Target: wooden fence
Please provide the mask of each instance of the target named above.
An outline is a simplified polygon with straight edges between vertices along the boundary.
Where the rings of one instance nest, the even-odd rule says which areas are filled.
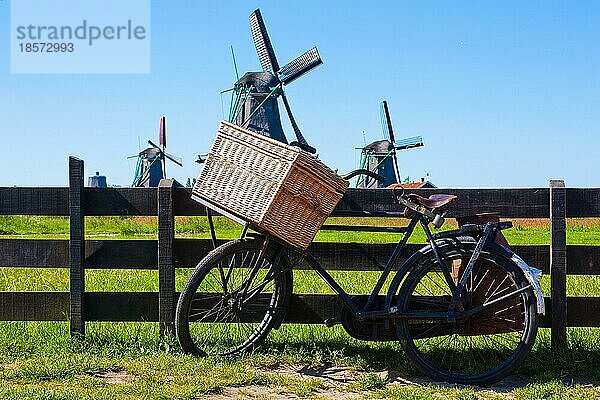
[[[70,240],[0,239],[0,267],[70,268],[70,292],[0,292],[0,321],[48,321],[69,320],[73,335],[84,335],[86,321],[159,321],[162,332],[173,330],[174,311],[178,294],[175,290],[175,268],[193,267],[212,247],[210,240],[175,238],[175,216],[192,216],[205,215],[205,209],[190,199],[190,189],[174,187],[172,180],[163,180],[158,188],[88,188],[83,186],[84,162],[71,156],[69,160],[69,187],[48,188],[0,187],[0,215],[70,216]],[[514,246],[514,250],[527,262],[551,275],[551,295],[546,298],[547,313],[541,320],[542,326],[551,328],[553,346],[566,344],[566,327],[600,327],[600,297],[566,297],[566,275],[600,275],[600,246],[566,246],[566,217],[600,217],[600,189],[565,188],[563,181],[551,181],[549,188],[517,189],[423,189],[418,192],[425,196],[440,191],[458,195],[459,199],[447,216],[456,217],[485,212],[498,212],[504,218],[550,218],[550,245]],[[309,250],[328,268],[340,270],[378,270],[373,261],[384,263],[396,244],[336,243],[314,243]],[[158,240],[85,240],[84,216],[116,216],[158,216]],[[158,269],[159,292],[85,292],[85,271],[90,269]],[[341,303],[332,294],[294,294],[287,323],[321,323],[339,310]],[[348,216],[357,211],[398,211],[400,207],[395,200],[393,190],[362,190],[350,189],[336,209],[334,216]],[[422,245],[410,245],[405,253],[409,254]]]

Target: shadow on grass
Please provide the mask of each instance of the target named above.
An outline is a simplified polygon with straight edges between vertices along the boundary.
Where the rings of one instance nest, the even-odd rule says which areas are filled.
[[[287,335],[269,341],[256,353],[274,356],[282,361],[295,362],[317,368],[321,367],[340,366],[369,371],[389,371],[389,382],[398,379],[412,381],[416,380],[420,383],[434,383],[426,378],[414,367],[397,342],[364,342],[353,339],[343,334],[334,333],[333,337],[325,337],[317,333],[310,337],[294,338]],[[542,334],[535,346],[524,362],[513,375],[495,385],[510,388],[522,387],[532,383],[545,383],[558,381],[568,384],[600,384],[600,342],[600,329],[580,329],[575,334],[571,333],[569,348],[554,350],[548,344],[547,335]]]

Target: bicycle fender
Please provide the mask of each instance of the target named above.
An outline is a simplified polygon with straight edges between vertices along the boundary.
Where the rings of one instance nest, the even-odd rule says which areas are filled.
[[[510,259],[523,270],[525,276],[534,289],[536,296],[537,310],[538,314],[545,314],[545,303],[543,293],[539,281],[542,275],[542,270],[536,268],[528,265],[521,257],[514,253]]]
[[[529,265],[519,256],[510,250],[503,246],[493,242],[487,242],[485,247],[490,248],[499,254],[510,260],[522,270],[527,280],[533,287],[536,299],[537,310],[538,314],[545,314],[545,303],[543,293],[539,281],[542,275],[542,271]],[[392,301],[403,279],[406,275],[422,258],[427,257],[433,252],[431,245],[426,245],[409,257],[402,265],[394,277],[387,292],[386,297],[385,306],[388,307],[392,306]],[[441,248],[454,245],[458,242],[463,243],[474,243],[475,239],[468,237],[458,237],[450,239],[444,239],[435,243]]]
[[[511,250],[497,243],[492,242],[485,245],[493,249],[498,253],[509,259],[519,267],[523,272],[527,280],[533,286],[536,299],[537,310],[538,314],[545,314],[545,305],[544,296],[539,281],[543,274],[542,270],[536,268],[529,265],[519,256]]]

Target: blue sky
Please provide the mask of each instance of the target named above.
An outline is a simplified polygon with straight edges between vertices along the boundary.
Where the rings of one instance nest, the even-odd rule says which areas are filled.
[[[171,166],[168,173],[182,182],[198,173],[196,155],[208,149],[230,97],[218,95],[236,80],[229,50],[233,44],[240,72],[260,69],[248,25],[248,14],[260,6],[281,65],[317,44],[325,64],[288,86],[287,93],[302,131],[326,163],[345,172],[354,168],[358,161],[357,147],[368,141],[382,138],[378,105],[383,98],[389,102],[397,138],[422,134],[426,147],[399,154],[402,176],[417,179],[429,172],[431,181],[441,187],[546,187],[553,178],[565,178],[567,186],[599,186],[598,150],[600,146],[600,2],[507,1],[487,2],[432,2],[212,1],[152,1],[152,73],[144,75],[10,75],[10,0],[0,0],[0,91],[0,135],[3,151],[0,172],[0,185],[58,186],[67,184],[67,157],[74,154],[84,159],[88,176],[99,170],[113,184],[128,186],[136,163],[125,158],[138,151],[138,141],[157,140],[158,118],[165,113],[169,120],[169,151],[184,158],[184,168]]]

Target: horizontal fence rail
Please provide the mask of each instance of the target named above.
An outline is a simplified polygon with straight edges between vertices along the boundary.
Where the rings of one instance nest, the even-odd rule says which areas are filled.
[[[84,317],[85,321],[104,321],[159,322],[159,292],[86,292],[84,296],[85,310]],[[70,296],[68,292],[0,292],[0,321],[67,321],[69,317]],[[332,294],[294,294],[285,321],[287,323],[322,324],[324,320],[337,316],[343,305],[337,296]],[[568,312],[565,327],[600,327],[600,297],[567,297]],[[550,297],[546,297],[546,314],[540,317],[540,327],[551,327],[552,302]],[[178,299],[179,293],[174,293],[174,302]]]
[[[85,240],[85,269],[129,269],[152,270],[158,269],[158,240]],[[396,243],[352,243],[314,242],[310,248],[311,254],[329,270],[366,271],[376,271],[380,270],[373,261],[385,264]],[[69,242],[65,240],[23,239],[0,239],[0,267],[28,267],[63,268],[69,265]],[[568,275],[600,275],[600,246],[567,245]],[[193,268],[213,247],[210,239],[189,239],[175,238],[173,245],[173,262],[175,268]],[[529,264],[543,270],[545,274],[550,273],[550,245],[514,245],[510,247]],[[402,261],[424,245],[423,244],[408,244],[398,260]],[[306,265],[300,264],[297,269],[310,269]]]
[[[449,189],[406,189],[406,193],[418,193],[424,197],[436,193],[456,194],[460,199],[449,208],[448,217],[460,217],[486,212],[498,212],[504,218],[550,218],[549,188],[508,189]],[[157,188],[87,188],[83,190],[85,216],[129,215],[134,216],[154,216],[158,215]],[[0,215],[32,215],[69,216],[69,188],[40,188],[0,187]],[[349,189],[331,216],[353,216],[352,211],[397,211],[402,209],[395,199],[395,195],[401,193],[396,189]],[[600,217],[600,188],[581,189],[577,188],[566,188],[566,218],[587,217]],[[191,189],[185,188],[173,188],[174,215],[179,216],[206,216],[205,207],[190,199]]]
[[[205,208],[190,199],[190,189],[175,187],[173,180],[163,180],[158,188],[83,188],[83,161],[71,157],[69,161],[70,188],[0,187],[0,215],[25,215],[70,216],[71,240],[0,239],[0,267],[70,268],[70,292],[0,292],[0,321],[41,321],[70,320],[72,334],[85,334],[85,321],[147,321],[160,322],[162,333],[172,332],[174,311],[178,296],[174,284],[175,268],[192,268],[213,248],[210,239],[175,239],[175,216],[205,216]],[[420,189],[415,192],[423,196],[439,193],[455,194],[460,198],[449,208],[448,217],[461,217],[486,212],[498,212],[502,218],[548,218],[550,225],[550,245],[520,245],[512,247],[527,263],[541,269],[552,277],[550,297],[546,297],[547,313],[541,319],[541,326],[552,328],[553,345],[560,346],[566,343],[566,327],[587,327],[600,326],[600,297],[566,297],[566,275],[600,275],[600,246],[567,246],[564,240],[566,218],[581,217],[600,217],[600,189],[565,188],[563,181],[551,181],[549,188],[505,189]],[[378,264],[385,264],[396,243],[341,243],[315,242],[308,250],[329,270],[378,271]],[[158,216],[158,240],[85,240],[83,216]],[[84,275],[86,269],[139,269],[159,271],[159,292],[85,292]],[[401,193],[397,190],[379,189],[349,189],[331,216],[356,216],[359,211],[379,212],[402,210],[395,198]],[[295,294],[286,321],[290,323],[320,323],[338,313],[342,305],[338,298],[331,294]],[[410,244],[401,256],[398,264],[423,245]],[[297,269],[307,269],[302,263]]]

